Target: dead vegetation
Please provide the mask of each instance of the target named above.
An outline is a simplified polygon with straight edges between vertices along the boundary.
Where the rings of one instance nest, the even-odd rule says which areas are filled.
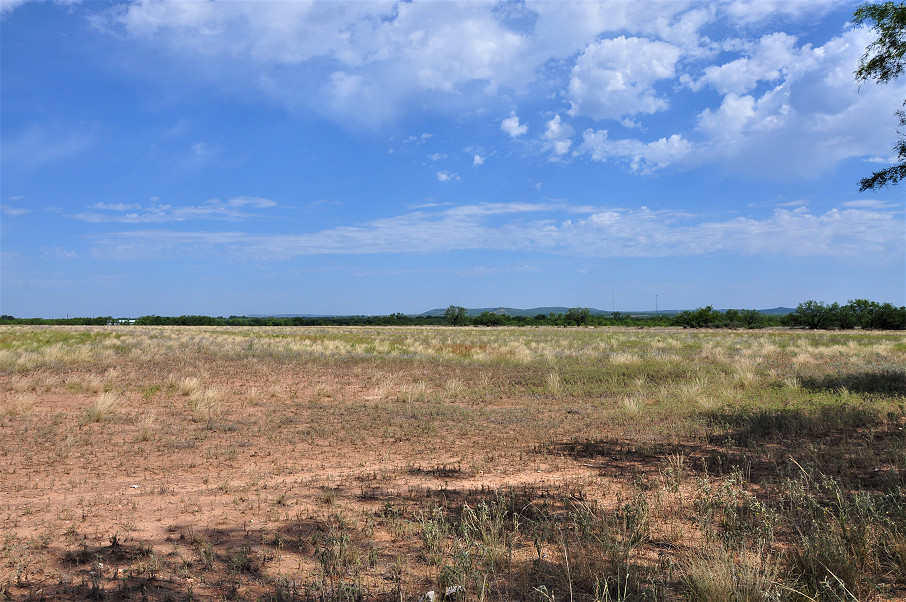
[[[124,327],[0,327],[0,599],[115,599],[416,600],[429,589],[471,600],[864,600],[902,598],[906,593],[906,438],[906,340],[901,333],[768,331],[750,332],[615,329],[277,328]]]

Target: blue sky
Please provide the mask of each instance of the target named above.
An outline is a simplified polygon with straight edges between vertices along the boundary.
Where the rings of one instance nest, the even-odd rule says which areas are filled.
[[[906,304],[906,229],[903,187],[859,194],[858,179],[892,162],[897,110],[905,97],[902,83],[857,86],[852,75],[872,33],[850,24],[853,2],[444,2],[378,3],[230,1],[67,2],[1,0],[0,106],[2,231],[0,312],[17,316],[292,313],[353,314],[415,313],[452,304],[470,307],[558,305],[624,309],[701,307],[766,308],[814,299],[829,302],[860,298]]]

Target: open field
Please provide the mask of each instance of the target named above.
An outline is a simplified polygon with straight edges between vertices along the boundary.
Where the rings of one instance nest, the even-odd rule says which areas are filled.
[[[857,600],[906,599],[906,335],[886,332],[718,331],[662,329],[284,328],[122,327],[0,327],[0,598],[416,600],[428,590],[456,589],[459,600]]]

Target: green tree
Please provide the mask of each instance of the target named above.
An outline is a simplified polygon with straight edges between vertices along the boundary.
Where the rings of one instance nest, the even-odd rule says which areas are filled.
[[[906,330],[906,306],[900,307],[896,307],[889,303],[886,303],[878,305],[872,318],[871,327],[879,329]]]
[[[485,311],[478,316],[474,317],[472,321],[473,325],[482,326],[489,326],[487,327],[504,325],[507,321],[507,317],[499,314]]]
[[[740,318],[743,324],[748,328],[757,328],[765,326],[765,325],[768,320],[766,316],[754,309],[740,311]]]
[[[860,6],[854,13],[854,23],[862,25],[869,25],[878,35],[877,39],[870,44],[861,58],[858,68],[855,72],[856,80],[861,83],[869,79],[874,79],[878,83],[887,83],[898,78],[903,72],[906,65],[906,2],[887,1],[880,3],[867,3]],[[895,113],[899,119],[899,126],[896,130],[899,138],[893,149],[897,152],[898,163],[860,180],[860,191],[879,189],[889,184],[894,185],[906,177],[906,112],[900,110]]]
[[[848,302],[847,307],[855,322],[861,329],[868,329],[872,327],[874,317],[877,312],[879,307],[878,303],[863,299],[855,299]]]
[[[579,326],[585,325],[589,323],[591,319],[591,313],[589,308],[569,308],[564,317],[566,322]]]
[[[730,308],[726,310],[723,315],[724,315],[724,321],[727,327],[733,328],[737,328],[741,325],[743,321],[741,312],[739,310]]]
[[[719,312],[714,312],[712,305],[692,311],[684,311],[673,317],[670,321],[671,325],[680,326],[687,328],[698,328],[707,327],[713,324],[724,316]]]
[[[838,328],[847,329],[854,328],[858,322],[857,318],[848,305],[842,307],[836,302],[829,305],[812,300],[798,304],[795,311],[787,316],[788,325],[804,327],[811,329],[827,329]]]
[[[467,311],[464,307],[451,305],[444,311],[444,318],[447,323],[453,326],[461,325],[465,323],[467,318]]]
[[[830,321],[830,308],[822,302],[813,300],[809,300],[799,304],[794,312],[788,315],[788,322],[793,326],[805,327],[811,329],[819,329],[828,328]]]

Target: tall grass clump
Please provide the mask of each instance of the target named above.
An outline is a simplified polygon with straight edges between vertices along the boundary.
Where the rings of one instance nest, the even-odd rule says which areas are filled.
[[[157,432],[155,423],[157,418],[156,413],[152,412],[150,414],[146,415],[139,426],[139,429],[137,435],[137,440],[141,442],[148,442],[154,440],[156,437]]]
[[[322,531],[314,536],[315,552],[321,571],[320,579],[308,585],[310,599],[345,601],[355,601],[368,599],[361,574],[367,561],[360,556],[352,539],[350,530],[340,516],[323,527]]]
[[[779,584],[780,566],[779,560],[764,547],[753,549],[729,549],[724,546],[716,546],[699,551],[681,565],[680,590],[684,598],[692,602],[727,602],[731,601],[748,602],[779,602],[785,599],[786,590]]]
[[[899,580],[906,576],[906,493],[901,488],[884,494],[861,491],[845,491],[835,479],[820,474],[804,476],[789,482],[782,504],[795,533],[794,543],[788,553],[792,577],[798,589],[821,601],[869,599],[877,595],[876,585],[884,575],[897,575]]]
[[[179,394],[183,396],[191,396],[195,394],[203,388],[202,381],[196,377],[185,377],[178,385]]]
[[[34,407],[34,396],[30,394],[16,394],[5,396],[0,405],[0,417],[12,416],[23,416],[31,413]]]
[[[508,586],[508,578],[512,577],[512,562],[515,543],[520,534],[522,516],[514,510],[513,500],[499,493],[494,498],[481,500],[473,505],[467,502],[457,509],[438,506],[421,512],[418,519],[426,560],[437,569],[437,583],[443,591],[459,591],[468,596],[474,595],[478,599],[497,599]]]
[[[550,372],[546,378],[546,387],[549,393],[554,396],[558,396],[562,394],[563,388],[562,381],[559,372]]]
[[[86,423],[100,423],[118,408],[120,401],[120,397],[116,392],[108,391],[97,396],[92,405],[85,409],[86,414],[84,419]]]
[[[633,586],[633,561],[636,551],[650,539],[651,517],[649,502],[644,492],[638,490],[632,498],[615,509],[609,511],[591,503],[575,503],[572,511],[567,514],[565,523],[558,530],[564,558],[570,568],[569,585],[588,591],[614,591],[626,595]]]
[[[721,483],[713,483],[705,477],[699,479],[698,493],[694,500],[695,520],[696,525],[707,539],[731,548],[754,544],[769,544],[773,542],[774,532],[781,519],[776,510],[746,490],[744,478],[739,471],[735,471]]]
[[[640,394],[631,394],[620,398],[619,405],[626,414],[633,416],[637,415],[642,411],[645,401]]]
[[[545,599],[607,600],[643,598],[653,592],[644,582],[652,574],[639,566],[643,562],[640,550],[650,541],[651,511],[646,492],[639,491],[615,508],[604,508],[595,502],[560,496],[545,500],[510,490],[498,491],[491,497],[463,503],[460,507],[437,506],[421,512],[418,518],[426,562],[435,568],[437,584],[443,591],[460,591],[468,600]],[[517,556],[517,551],[534,549],[534,560]]]
[[[218,414],[220,410],[220,405],[224,395],[223,390],[217,387],[205,387],[194,390],[189,396],[189,409],[192,414],[194,421],[199,422],[210,420]]]

